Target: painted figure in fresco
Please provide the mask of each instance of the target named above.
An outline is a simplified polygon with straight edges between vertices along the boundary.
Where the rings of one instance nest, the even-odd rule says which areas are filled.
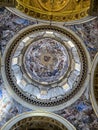
[[[67,72],[68,65],[68,61],[67,52],[63,46],[59,42],[49,38],[44,38],[46,39],[42,39],[34,43],[33,44],[28,50],[26,54],[26,58],[25,62],[26,68],[29,68],[28,72],[29,72],[32,77],[36,79],[34,80],[38,80],[38,79],[45,82],[45,81],[50,82],[54,80],[52,79],[58,79],[58,77],[63,76],[63,68],[65,73],[66,70]]]

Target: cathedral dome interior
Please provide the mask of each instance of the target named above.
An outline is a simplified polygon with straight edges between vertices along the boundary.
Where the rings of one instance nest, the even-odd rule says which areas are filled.
[[[3,130],[98,130],[98,62],[98,1],[96,0],[29,0],[1,0],[0,3],[0,129]]]

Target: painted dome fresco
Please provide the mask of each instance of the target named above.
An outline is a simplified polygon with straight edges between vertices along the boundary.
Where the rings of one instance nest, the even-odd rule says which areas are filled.
[[[26,29],[22,32],[20,32],[18,36],[9,43],[5,52],[2,71],[3,76],[6,78],[6,86],[9,92],[11,92],[13,96],[16,100],[21,102],[21,100],[23,100],[25,105],[30,108],[35,108],[37,107],[41,109],[45,109],[49,108],[50,111],[54,111],[56,109],[60,109],[70,104],[70,100],[73,100],[72,103],[73,102],[77,99],[79,95],[81,95],[85,88],[85,87],[82,86],[88,81],[89,75],[87,79],[87,76],[89,71],[88,56],[87,52],[83,45],[82,46],[82,41],[76,36],[68,30],[55,26],[43,25],[39,25],[41,26],[31,26]],[[78,96],[75,96],[78,93],[79,93]],[[75,95],[74,101],[73,99],[72,99]]]

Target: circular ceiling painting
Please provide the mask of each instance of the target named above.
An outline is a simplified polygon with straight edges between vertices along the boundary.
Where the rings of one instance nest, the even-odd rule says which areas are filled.
[[[25,67],[25,69],[30,77],[36,81],[40,82],[41,83],[47,84],[51,83],[56,82],[63,77],[68,69],[69,63],[69,57],[68,53],[66,49],[61,43],[56,40],[52,38],[48,38],[44,37],[46,38],[41,38],[36,41],[33,42],[27,49],[24,56],[24,61],[23,63]]]
[[[17,101],[28,107],[33,109],[37,107],[44,108],[45,109],[49,108],[50,111],[54,111],[56,109],[61,109],[61,108],[69,105],[75,101],[82,93],[84,90],[85,83],[87,79],[87,74],[89,70],[87,54],[85,47],[82,44],[78,37],[71,32],[69,30],[54,26],[45,25],[41,25],[39,26],[31,26],[19,32],[19,34],[13,38],[10,42],[7,47],[3,58],[2,73],[6,86],[7,89]]]

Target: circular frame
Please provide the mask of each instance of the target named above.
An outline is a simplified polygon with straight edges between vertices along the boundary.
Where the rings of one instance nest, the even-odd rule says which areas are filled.
[[[2,70],[2,74],[6,87],[8,91],[11,95],[16,100],[25,106],[32,109],[44,109],[50,111],[56,111],[64,108],[70,105],[76,101],[82,94],[87,86],[89,79],[89,75],[90,63],[91,63],[89,55],[86,49],[86,48],[83,43],[77,35],[76,35],[71,31],[67,29],[66,28],[58,27],[57,28],[65,30],[66,29],[66,30],[70,36],[71,38],[71,36],[76,39],[80,44],[81,42],[81,45],[83,48],[86,54],[88,64],[87,73],[85,81],[82,85],[82,86],[78,92],[77,90],[77,92],[74,96],[74,98],[72,98],[66,102],[65,102],[62,104],[57,106],[49,107],[44,107],[36,106],[26,102],[22,99],[20,98],[22,97],[17,96],[17,94],[13,91],[9,85],[8,81],[7,80],[5,66],[5,62],[6,54],[8,51],[8,49],[15,39],[20,36],[21,33],[25,34],[25,31],[29,32],[28,31],[32,28],[37,26],[30,26],[27,28],[22,30],[16,35],[14,37],[8,44],[3,57],[2,61],[2,65],[1,70]],[[41,25],[39,26],[43,26],[45,27],[50,25]],[[56,26],[53,26],[53,28],[56,28]],[[73,97],[73,94],[72,95]]]
[[[30,17],[32,16],[29,16],[26,14],[22,12],[15,8],[10,7],[6,7],[6,9],[18,16],[25,19],[29,19],[28,20],[36,22],[37,24],[40,23],[41,25],[41,23],[45,24],[43,23],[48,24],[55,25],[56,24],[57,25],[58,23],[58,27],[60,25],[66,25],[64,26],[69,25],[80,24],[88,22],[93,20],[97,18],[98,17],[92,16],[87,16],[78,20],[74,20],[67,22],[59,22],[55,21],[57,22],[53,21],[41,20],[41,19]]]
[[[69,130],[76,130],[76,128],[69,122],[65,119],[60,116],[53,113],[46,112],[40,111],[36,111],[32,112],[28,112],[21,114],[17,116],[16,116],[7,122],[1,129],[2,130],[10,130],[12,127],[14,125],[20,121],[27,118],[34,117],[35,117],[36,120],[36,117],[42,117],[40,118],[46,117],[47,119],[47,117],[51,119],[52,120],[54,120],[60,123],[62,127],[63,126],[64,126],[67,128],[62,130],[64,130],[68,129]]]
[[[90,80],[91,78],[90,82],[91,86],[90,87],[90,99],[94,110],[98,118],[98,106],[94,93],[94,79],[95,71],[98,65],[98,53],[97,53],[93,61],[91,71],[91,75]]]

